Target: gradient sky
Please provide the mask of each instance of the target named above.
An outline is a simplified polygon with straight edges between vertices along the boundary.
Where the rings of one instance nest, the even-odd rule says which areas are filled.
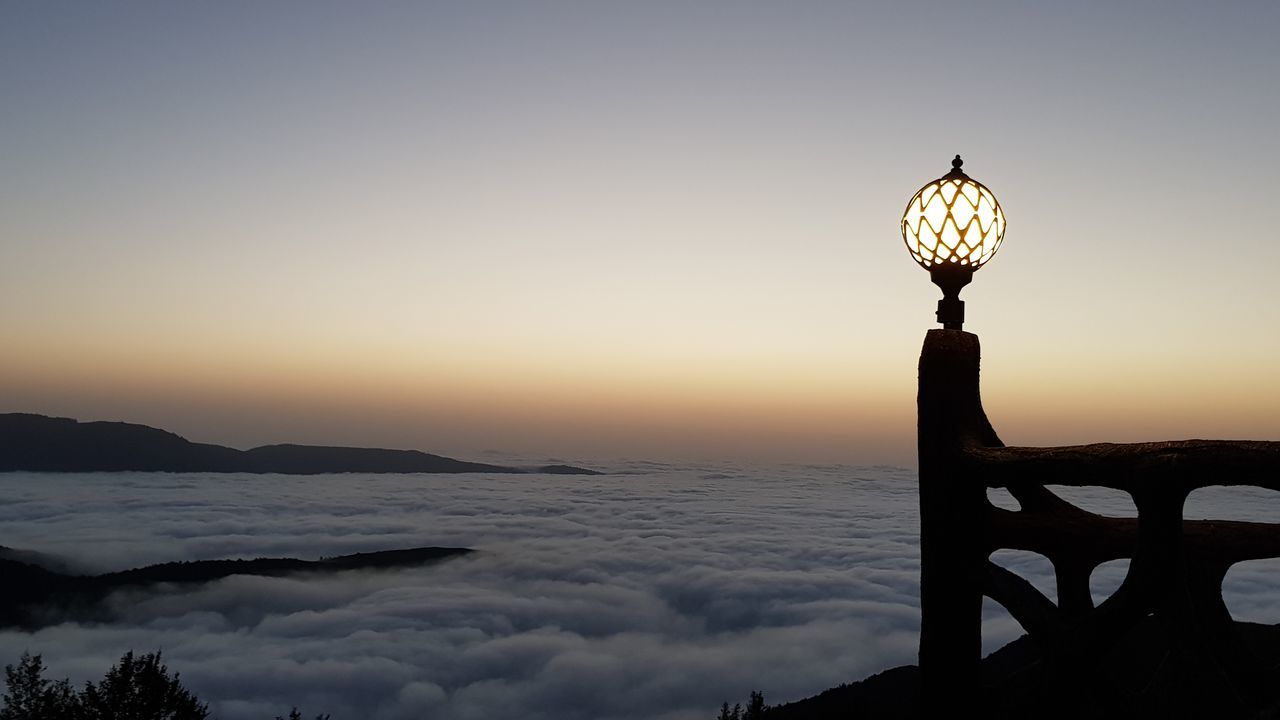
[[[297,442],[413,447],[466,457],[491,448],[543,456],[717,457],[914,464],[915,361],[939,294],[903,249],[897,221],[915,189],[946,171],[953,153],[1000,198],[1010,225],[1003,247],[966,290],[967,324],[984,342],[984,399],[995,426],[1010,445],[1207,437],[1280,439],[1280,205],[1280,90],[1280,4],[1272,3],[647,3],[36,3],[0,5],[0,333],[0,409],[156,424],[196,440],[239,445]]]

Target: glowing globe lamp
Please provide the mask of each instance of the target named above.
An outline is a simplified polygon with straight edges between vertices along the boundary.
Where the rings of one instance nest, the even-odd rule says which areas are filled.
[[[961,330],[964,318],[964,303],[958,297],[960,290],[971,281],[973,273],[990,260],[999,248],[1005,232],[1005,216],[995,196],[987,187],[968,176],[961,168],[963,162],[958,154],[952,162],[952,171],[924,186],[910,199],[902,219],[902,234],[908,250],[917,263],[929,271],[933,282],[942,289],[944,296],[938,303],[937,318],[945,329]]]

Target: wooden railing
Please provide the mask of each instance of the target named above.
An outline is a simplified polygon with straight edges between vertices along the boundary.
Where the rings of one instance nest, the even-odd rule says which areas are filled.
[[[1030,635],[1039,651],[1038,686],[1046,705],[1069,715],[1088,705],[1086,695],[1123,715],[1249,717],[1280,707],[1280,677],[1272,661],[1241,633],[1222,600],[1222,580],[1235,562],[1280,556],[1280,524],[1183,520],[1183,504],[1191,490],[1214,485],[1246,485],[1280,490],[1280,442],[1190,441],[1044,448],[1004,447],[984,414],[979,393],[979,343],[976,335],[956,330],[930,330],[920,360],[918,395],[921,529],[921,633],[919,658],[926,716],[947,718],[965,708],[991,707],[980,672],[982,600],[986,595],[1005,607]],[[1107,518],[1078,508],[1055,495],[1046,485],[1108,487],[1129,493],[1137,509],[1137,518]],[[1055,603],[1024,579],[989,560],[998,549],[1026,550],[1044,555],[1054,566],[1058,591]],[[1127,661],[1114,655],[1133,651],[1123,643],[1143,626],[1144,655],[1160,658],[1138,687],[1120,687],[1101,670]],[[1089,576],[1102,562],[1130,558],[1128,573],[1116,592],[1095,607],[1090,591]],[[987,499],[987,488],[1007,488],[1021,508],[1015,512],[994,507]]]

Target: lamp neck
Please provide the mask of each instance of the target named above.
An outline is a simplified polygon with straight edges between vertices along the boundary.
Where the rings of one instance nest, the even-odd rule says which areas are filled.
[[[952,263],[942,263],[929,268],[931,279],[943,292],[944,298],[938,301],[937,319],[946,330],[961,330],[964,322],[964,302],[959,299],[959,293],[972,279],[974,267]]]

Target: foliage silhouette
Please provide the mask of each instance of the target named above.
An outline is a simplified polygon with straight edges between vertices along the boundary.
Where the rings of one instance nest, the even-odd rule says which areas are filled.
[[[123,717],[132,720],[206,720],[209,716],[208,707],[181,685],[179,674],[170,675],[158,652],[136,656],[130,650],[110,669],[99,683],[88,682],[78,694],[66,679],[54,682],[44,677],[45,668],[41,656],[24,653],[17,667],[8,664],[5,668],[6,691],[0,711],[0,720],[116,720]]]
[[[106,674],[99,683],[87,682],[83,690],[78,693],[67,679],[52,681],[45,677],[46,668],[40,655],[23,654],[18,664],[5,666],[6,691],[0,699],[0,720],[206,720],[210,717],[208,706],[182,685],[178,673],[170,674],[159,652],[136,656],[129,650]],[[288,715],[287,720],[303,720],[302,713],[294,706]],[[330,720],[329,714],[317,714],[314,720]],[[286,720],[279,715],[274,720]]]
[[[274,720],[303,720],[303,717],[296,707],[293,707],[290,712],[287,719],[277,715]],[[327,714],[318,714],[315,718],[315,720],[330,720],[330,716]]]
[[[141,720],[203,720],[209,716],[207,705],[201,702],[189,691],[182,686],[176,672],[171,678],[159,652],[136,656],[129,650],[106,674],[99,684],[88,682],[79,697],[83,718],[95,720],[126,718]]]
[[[78,716],[79,699],[68,680],[53,682],[44,677],[45,668],[41,656],[24,653],[17,667],[10,665],[5,666],[5,678],[7,690],[0,699],[4,705],[0,709],[0,720],[59,720]]]
[[[762,692],[751,690],[748,704],[745,709],[737,702],[731,709],[727,702],[723,703],[716,720],[763,720],[768,709],[764,702],[764,697]]]

